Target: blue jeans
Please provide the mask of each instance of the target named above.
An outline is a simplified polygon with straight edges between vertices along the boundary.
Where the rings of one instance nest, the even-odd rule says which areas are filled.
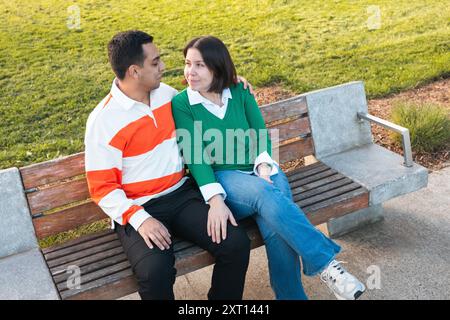
[[[321,272],[335,257],[341,250],[340,246],[331,240],[314,227],[309,221],[302,210],[294,203],[286,175],[279,168],[279,173],[271,176],[272,184],[253,174],[247,174],[233,170],[216,171],[215,176],[227,193],[227,197],[225,201],[237,220],[251,216],[255,219],[266,246],[271,285],[277,299],[288,300],[307,299],[302,284],[299,256],[301,257],[304,275],[313,276]]]

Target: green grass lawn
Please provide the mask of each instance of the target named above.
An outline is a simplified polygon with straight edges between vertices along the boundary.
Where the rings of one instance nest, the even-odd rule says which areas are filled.
[[[236,63],[238,71],[258,87],[276,83],[298,93],[354,80],[365,80],[368,97],[379,97],[450,75],[450,0],[438,1],[408,0],[390,1],[276,1],[261,0],[249,1],[86,1],[71,2],[51,0],[40,0],[18,3],[2,0],[0,4],[1,23],[0,34],[0,168],[24,165],[78,152],[83,149],[83,135],[88,114],[108,92],[113,76],[107,61],[106,44],[116,32],[129,29],[140,29],[152,34],[163,55],[168,71],[164,81],[180,90],[183,64],[182,48],[189,39],[197,35],[211,34],[219,37],[228,45]],[[81,30],[67,28],[68,6],[73,4],[79,5],[81,16]],[[381,28],[369,31],[368,22],[373,16],[367,6],[377,4],[381,13]]]

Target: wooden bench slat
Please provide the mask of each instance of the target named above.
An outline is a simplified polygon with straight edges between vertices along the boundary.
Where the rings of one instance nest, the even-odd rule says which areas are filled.
[[[61,180],[83,174],[85,170],[84,167],[84,152],[79,153],[62,158],[48,161],[20,168],[20,171],[25,190],[39,186],[52,183]]]
[[[354,198],[359,195],[364,193],[368,193],[367,189],[361,187],[359,188],[351,191],[337,196],[336,197],[312,204],[308,206],[303,206],[302,209],[309,212],[314,212],[314,214],[321,209],[329,207],[333,209],[335,204],[346,200]]]
[[[130,270],[131,272],[131,268],[129,263],[127,260],[113,265],[108,268],[101,269],[87,274],[81,274],[81,283],[87,283],[100,279],[107,277],[112,274],[125,270]],[[62,293],[67,290],[73,290],[67,287],[67,281],[63,281],[62,283],[57,284],[57,287],[61,294]]]
[[[355,183],[351,183],[346,185],[345,185],[332,190],[327,191],[317,195],[310,197],[306,199],[300,200],[298,202],[301,207],[307,207],[312,205],[318,203],[331,199],[335,198],[340,195],[345,193],[350,192],[361,187],[359,184]]]
[[[299,187],[293,188],[292,187],[291,191],[293,195],[294,196],[298,194],[303,193],[308,191],[325,185],[337,181],[344,179],[346,179],[346,177],[340,174],[334,174],[334,175],[303,185]]]
[[[309,207],[302,208],[307,215],[312,224],[316,225],[324,223],[328,221],[332,218],[336,218],[355,211],[369,207],[369,194],[367,190],[363,188],[359,188],[349,193],[344,194],[332,199],[315,204]]]
[[[135,277],[132,273],[131,275],[124,275],[118,280],[111,282],[107,282],[90,290],[86,290],[73,294],[70,291],[65,294],[63,299],[68,300],[105,300],[116,299],[136,292],[138,288],[137,282]]]
[[[320,163],[312,168],[308,168],[311,166],[306,166],[307,169],[296,172],[288,176],[288,179],[289,183],[293,183],[293,182],[298,180],[302,180],[308,177],[318,174],[322,172],[330,169],[329,167],[321,163]]]
[[[320,166],[324,166],[326,165],[320,162],[316,162],[309,165],[296,168],[292,170],[285,172],[285,173],[289,180],[290,177],[299,173],[308,171]]]
[[[309,138],[302,139],[283,145],[279,146],[279,163],[283,163],[308,156],[313,154],[314,152],[313,142],[311,137],[307,137]]]
[[[303,186],[313,182],[322,180],[323,179],[334,175],[338,175],[344,177],[343,175],[332,169],[327,169],[306,177],[302,179],[292,181],[290,184],[291,189]]]
[[[83,179],[75,180],[60,184],[41,190],[27,194],[28,201],[31,213],[34,214],[49,210],[75,202],[88,199],[90,196],[86,179],[84,177]]]
[[[111,229],[107,229],[107,230],[100,231],[92,234],[85,235],[81,237],[67,241],[62,244],[60,244],[42,249],[42,253],[45,255],[51,252],[61,250],[65,248],[79,244],[85,242],[90,241],[96,238],[102,237],[108,234],[110,234],[114,232],[115,231]]]
[[[353,183],[352,179],[344,178],[321,186],[310,190],[305,192],[300,193],[294,196],[294,201],[301,201],[324,193],[331,190],[336,189],[340,187],[352,184]]]
[[[123,251],[122,253],[106,258],[100,260],[94,263],[86,265],[80,267],[80,275],[86,275],[90,273],[98,270],[103,269],[116,264],[124,261],[128,261],[127,257]],[[53,277],[55,284],[59,284],[67,280],[71,275],[66,272],[61,273]]]
[[[72,263],[72,262],[77,260],[77,259],[85,257],[86,253],[87,252],[80,251],[69,256],[65,256],[51,260],[47,260],[48,264],[49,267],[52,268],[63,264]],[[112,249],[117,247],[121,247],[121,243],[118,239],[107,243],[102,244],[96,247],[90,249],[89,254],[94,255],[105,250]]]
[[[307,113],[307,109],[306,98],[303,96],[299,96],[291,98],[285,100],[265,105],[260,107],[260,110],[266,123],[270,125],[270,123],[288,118],[299,116]]]
[[[269,128],[269,133],[272,140],[273,140],[273,134],[272,130],[277,129],[278,131],[278,138],[280,142],[294,138],[298,137],[302,137],[310,133],[311,133],[309,118],[305,117],[306,118],[299,118],[289,122],[280,124]]]
[[[36,236],[40,239],[74,229],[81,225],[90,223],[104,219],[108,217],[97,204],[91,201],[91,202],[86,203],[59,211],[46,215],[35,218],[33,220],[34,227],[36,232]]]
[[[107,284],[109,284],[122,281],[124,278],[129,277],[133,275],[131,268],[129,268],[103,278],[87,283],[82,284],[80,289],[67,290],[60,292],[61,298],[66,299],[79,293],[101,287]]]
[[[46,254],[45,257],[48,261],[54,260],[62,257],[71,255],[76,254],[81,251],[86,252],[90,248],[96,247],[96,246],[113,241],[119,239],[115,233],[110,233],[98,238],[72,246],[56,251]]]
[[[117,246],[117,247],[99,252],[93,255],[88,255],[80,258],[76,260],[70,261],[65,263],[50,267],[50,271],[53,276],[59,275],[66,272],[69,266],[74,265],[81,267],[91,264],[95,263],[104,259],[108,258],[124,253],[123,246]]]

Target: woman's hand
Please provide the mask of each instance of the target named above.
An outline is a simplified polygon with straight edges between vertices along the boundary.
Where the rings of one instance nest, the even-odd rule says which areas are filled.
[[[272,184],[273,183],[270,178],[270,174],[272,170],[272,167],[267,163],[264,162],[260,164],[257,167],[258,176],[263,179]]]
[[[273,184],[273,182],[270,177],[270,175],[260,175],[259,177],[263,179],[272,184]]]
[[[243,83],[244,89],[248,89],[246,88],[248,87],[251,94],[254,95],[254,91],[252,86],[245,78],[241,76],[237,76],[237,82],[239,83]]]
[[[208,215],[207,230],[208,236],[212,237],[212,241],[219,244],[221,241],[226,239],[227,231],[227,221],[230,220],[231,225],[238,226],[231,212],[224,202],[223,197],[219,194],[212,197],[209,201],[210,207]]]

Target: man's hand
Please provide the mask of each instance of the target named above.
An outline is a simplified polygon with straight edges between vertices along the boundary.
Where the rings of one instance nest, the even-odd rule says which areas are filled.
[[[209,201],[210,207],[208,215],[207,230],[208,236],[212,237],[212,241],[219,244],[221,241],[226,239],[227,231],[227,222],[229,219],[232,225],[237,226],[237,224],[231,212],[224,202],[221,195],[214,195]]]
[[[237,79],[238,83],[243,83],[244,89],[247,89],[248,86],[249,89],[251,94],[254,95],[254,91],[252,85],[244,78],[240,76],[237,76]]]
[[[157,245],[161,250],[168,249],[170,248],[171,241],[170,237],[171,237],[166,227],[159,221],[153,217],[149,217],[144,221],[138,229],[138,233],[142,236],[144,240],[150,249],[153,249],[153,244]]]

